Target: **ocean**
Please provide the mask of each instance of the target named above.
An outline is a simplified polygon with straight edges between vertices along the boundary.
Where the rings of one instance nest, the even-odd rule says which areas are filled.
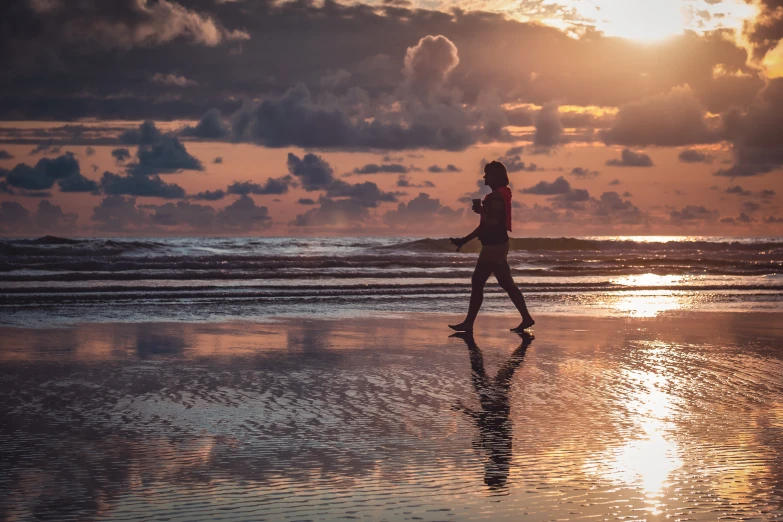
[[[0,240],[0,325],[31,326],[80,322],[223,321],[287,316],[306,317],[354,317],[358,314],[423,312],[456,314],[465,312],[479,244],[475,240],[458,253],[446,238],[366,237],[63,238],[50,236]],[[522,289],[532,313],[624,317],[652,317],[666,311],[711,311],[732,312],[783,311],[783,237],[660,237],[512,238],[509,262],[517,285]],[[491,277],[486,289],[483,312],[515,314],[513,306]]]

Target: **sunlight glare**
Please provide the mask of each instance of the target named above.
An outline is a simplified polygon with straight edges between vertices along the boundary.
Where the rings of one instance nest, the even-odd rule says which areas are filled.
[[[678,310],[684,307],[681,297],[672,292],[668,291],[654,294],[647,293],[641,294],[629,294],[621,297],[612,305],[615,309],[624,313],[631,317],[640,318],[652,318],[665,311]]]
[[[610,36],[615,36],[645,42],[655,42],[682,33],[687,26],[686,14],[681,0],[632,1],[626,0],[582,0],[578,2],[580,11],[585,15],[595,19],[595,28]]]

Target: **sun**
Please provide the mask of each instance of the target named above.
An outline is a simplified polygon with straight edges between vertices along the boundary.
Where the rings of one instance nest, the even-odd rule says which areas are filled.
[[[681,0],[580,0],[580,10],[585,17],[595,20],[595,27],[606,35],[621,37],[643,42],[656,42],[680,34],[688,27],[687,12]]]

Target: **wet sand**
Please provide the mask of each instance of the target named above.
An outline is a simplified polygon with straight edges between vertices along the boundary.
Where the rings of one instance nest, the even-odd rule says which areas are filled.
[[[267,323],[183,324],[86,324],[65,328],[0,330],[0,520],[508,520],[708,520],[731,519],[783,520],[783,314],[670,313],[654,318],[539,317],[532,341],[508,332],[515,318],[481,315],[473,340],[450,337],[446,324],[456,317],[423,315],[317,321],[286,319]]]

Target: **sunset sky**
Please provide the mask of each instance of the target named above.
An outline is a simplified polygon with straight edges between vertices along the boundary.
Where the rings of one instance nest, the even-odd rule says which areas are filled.
[[[783,0],[387,0],[362,3],[231,0],[160,1],[130,0],[9,0],[0,7],[0,50],[5,70],[0,78],[0,234],[9,235],[464,235],[477,223],[469,199],[481,196],[482,162],[498,159],[508,166],[514,197],[514,236],[561,235],[783,235]]]

